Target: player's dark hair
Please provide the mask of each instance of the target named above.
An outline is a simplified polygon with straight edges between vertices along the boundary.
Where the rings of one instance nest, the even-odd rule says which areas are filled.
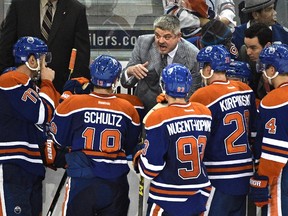
[[[250,27],[246,29],[244,33],[245,37],[249,38],[253,39],[251,38],[257,37],[259,42],[262,47],[266,47],[264,46],[269,42],[273,43],[272,42],[272,31],[266,24],[262,23],[254,23],[256,24],[252,24]]]

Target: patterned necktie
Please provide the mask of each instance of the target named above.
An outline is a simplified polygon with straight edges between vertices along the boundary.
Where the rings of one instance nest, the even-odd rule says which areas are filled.
[[[161,55],[161,62],[162,66],[161,64],[163,70],[167,65],[167,58],[168,54],[163,54],[165,55]]]
[[[48,40],[48,38],[52,24],[52,11],[53,5],[49,0],[46,4],[48,7],[44,16],[42,26],[41,32],[43,37],[44,37],[47,42]]]

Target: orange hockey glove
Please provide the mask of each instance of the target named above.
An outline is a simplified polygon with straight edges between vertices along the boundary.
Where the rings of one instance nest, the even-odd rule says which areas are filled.
[[[165,94],[164,93],[160,93],[157,97],[156,99],[157,103],[167,103],[168,102],[165,97]]]
[[[57,170],[57,168],[65,168],[66,166],[65,154],[69,152],[69,151],[66,147],[65,149],[55,144],[53,140],[49,139],[48,139],[40,149],[42,149],[42,157],[44,165],[54,170]]]

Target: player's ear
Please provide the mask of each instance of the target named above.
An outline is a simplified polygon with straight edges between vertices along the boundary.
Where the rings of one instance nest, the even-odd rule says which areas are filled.
[[[204,66],[206,67],[204,68],[207,74],[208,72],[210,76],[211,72],[212,69],[210,65],[206,65],[208,66]]]
[[[181,39],[182,33],[180,31],[177,35],[177,36],[178,39],[176,40],[180,41]]]
[[[265,48],[271,45],[271,42],[267,42],[264,48]]]
[[[261,14],[257,11],[253,11],[252,13],[252,17],[256,20],[258,20],[260,15]]]
[[[271,70],[271,72],[273,75],[277,72],[275,67],[271,65],[269,69]]]
[[[27,61],[30,66],[30,67],[35,68],[37,67],[37,60],[32,54],[28,59]]]

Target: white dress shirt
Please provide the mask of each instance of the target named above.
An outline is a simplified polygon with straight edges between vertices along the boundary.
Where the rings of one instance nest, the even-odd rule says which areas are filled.
[[[40,29],[42,26],[42,24],[44,16],[48,7],[47,5],[46,5],[48,1],[46,0],[40,0]],[[54,1],[56,0],[51,0],[52,5],[53,3],[52,14],[52,23],[53,21],[54,16],[57,6],[57,4],[58,0]]]

